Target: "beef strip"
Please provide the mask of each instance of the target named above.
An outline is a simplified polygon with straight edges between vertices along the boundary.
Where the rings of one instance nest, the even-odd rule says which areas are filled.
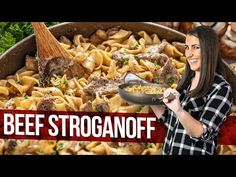
[[[113,35],[119,31],[121,29],[120,26],[116,26],[118,27],[113,27],[108,29],[106,32],[106,33],[108,37]]]
[[[77,77],[80,78],[84,76],[85,72],[83,67],[76,61],[72,59],[59,57],[58,57],[47,60],[39,60],[39,70],[40,82],[41,86],[48,86],[50,82],[50,79],[54,74],[57,75],[63,76],[65,73],[67,76],[67,78]]]
[[[104,100],[105,101],[99,101],[101,102],[97,103],[96,107],[96,111],[101,112],[109,112],[110,110],[110,108],[108,102]]]
[[[148,60],[154,63],[156,63],[162,66],[164,66],[164,65],[168,59],[168,56],[165,54],[163,52],[165,48],[168,43],[166,40],[163,40],[161,44],[156,44],[149,46],[149,48],[143,53],[142,53],[135,55],[135,58],[138,59],[143,59]]]
[[[138,54],[134,57],[137,59],[143,59],[148,60],[152,62],[161,65],[159,66],[164,66],[167,61],[169,58],[166,54],[162,53],[158,53],[149,52],[145,53]]]
[[[148,50],[146,52],[134,55],[134,56],[137,60],[139,59],[143,59],[148,60],[154,63],[156,63],[162,66],[164,66],[164,65],[168,59],[168,56],[166,54],[162,53],[160,53],[164,50],[164,46],[168,43],[163,42],[161,45],[153,45],[149,46]],[[128,62],[129,58],[133,55],[129,54],[126,54],[115,51],[112,55],[112,59],[113,59],[119,62],[116,63],[118,64],[116,65],[121,66],[125,64],[125,62]]]
[[[59,42],[66,44],[71,46],[72,44],[72,43],[68,38],[64,36],[60,36]]]
[[[9,140],[8,139],[6,143],[7,147],[5,150],[5,154],[8,155],[12,155],[14,152],[17,145],[17,144],[16,140],[12,139]]]
[[[97,92],[99,96],[100,95],[113,94],[118,93],[118,86],[123,82],[121,78],[117,78],[111,79],[108,80],[107,78],[103,77],[97,78],[99,77],[93,77],[90,82],[83,90],[86,94],[95,96]]]
[[[116,60],[117,61],[117,65],[121,67],[127,62],[128,62],[129,59],[131,55],[130,54],[126,54],[122,53],[115,51],[117,52],[113,52],[112,55],[112,59]]]
[[[53,104],[53,98],[49,95],[45,95],[39,104],[37,108],[37,110],[42,111],[54,111],[56,110]]]
[[[28,70],[32,70],[33,71],[38,72],[38,62],[36,58],[28,55],[26,55],[25,62],[26,67]]]
[[[69,67],[66,71],[65,73],[69,79],[75,77],[81,78],[85,75],[85,71],[84,69],[79,62],[75,61],[72,62],[74,63],[70,66]]]
[[[160,70],[159,72],[159,76],[157,77],[159,81],[159,83],[164,83],[170,85],[174,84],[172,83],[177,83],[179,79],[178,73],[177,72],[177,68],[176,70],[174,63],[173,65],[171,59],[168,59],[168,60],[165,64]]]
[[[111,147],[114,148],[122,148],[126,149],[131,152],[133,153],[131,154],[140,155],[145,149],[144,143],[140,143],[128,142],[110,142],[106,143]]]
[[[95,111],[92,106],[92,102],[90,101],[88,101],[82,109],[81,111],[88,112],[95,112]]]
[[[96,35],[96,33],[95,33],[91,35],[89,39],[90,43],[91,43],[96,46],[99,44],[101,44],[104,40],[99,37],[100,36]]]
[[[185,52],[185,44],[180,42],[172,42],[172,45],[179,51],[184,54]]]
[[[128,142],[125,147],[126,148],[134,154],[137,155],[139,155],[144,151],[145,147],[143,143],[138,143]]]
[[[144,53],[136,55],[136,58],[141,59],[145,59],[157,64],[161,66],[162,68],[157,71],[157,73],[155,73],[154,80],[159,83],[171,85],[178,82],[179,78],[177,71],[177,70],[174,64],[172,64],[172,61],[166,54],[162,53],[151,52],[147,52],[145,53]]]

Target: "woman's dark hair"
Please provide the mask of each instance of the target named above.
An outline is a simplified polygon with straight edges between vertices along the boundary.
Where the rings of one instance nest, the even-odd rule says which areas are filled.
[[[190,96],[195,97],[201,97],[205,96],[212,86],[214,79],[215,73],[223,74],[222,71],[222,62],[219,50],[219,39],[217,35],[214,30],[209,27],[205,26],[198,26],[188,31],[187,35],[191,35],[196,37],[199,39],[201,54],[201,59],[200,79],[198,84],[196,88],[187,94]],[[191,70],[189,65],[187,61],[185,68],[185,72],[182,79],[180,81],[178,85],[177,90],[180,91],[187,88],[191,83],[191,81],[194,76],[194,71]]]

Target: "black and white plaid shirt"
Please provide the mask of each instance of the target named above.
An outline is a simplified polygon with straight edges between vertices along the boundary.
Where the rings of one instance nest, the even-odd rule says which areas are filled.
[[[230,110],[232,103],[232,91],[230,86],[226,80],[220,75],[216,74],[213,86],[209,93],[205,97],[199,98],[189,97],[187,94],[187,90],[190,88],[183,90],[180,96],[180,102],[183,109],[190,113],[194,118],[198,120],[203,124],[204,130],[204,134],[199,138],[195,138],[188,135],[182,125],[179,121],[174,112],[167,108],[160,120],[162,122],[167,126],[167,132],[163,148],[163,154],[189,155],[211,154],[215,154],[217,140],[216,139],[219,132],[219,129],[222,123],[225,119],[227,115]]]

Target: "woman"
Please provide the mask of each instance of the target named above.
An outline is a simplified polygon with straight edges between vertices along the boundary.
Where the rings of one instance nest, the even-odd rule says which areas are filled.
[[[164,93],[164,97],[166,97],[171,93],[177,95],[174,100],[170,101],[168,99],[164,99],[165,106],[151,106],[152,110],[160,120],[162,122],[167,126],[167,132],[163,148],[163,154],[216,154],[217,136],[218,135],[220,126],[225,119],[232,105],[232,92],[229,84],[221,74],[221,59],[219,53],[219,47],[218,38],[215,32],[210,27],[200,26],[190,30],[186,35],[185,48],[185,54],[187,58],[187,62],[184,75],[176,89],[167,89]]]

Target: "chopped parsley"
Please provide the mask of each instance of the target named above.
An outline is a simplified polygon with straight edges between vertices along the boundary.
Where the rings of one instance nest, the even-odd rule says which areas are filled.
[[[68,81],[65,81],[64,83],[65,87],[69,87]]]
[[[88,100],[92,101],[96,98],[95,97],[94,95],[88,95]]]
[[[156,83],[160,83],[160,78],[154,78],[154,82]]]
[[[154,144],[152,143],[145,143],[145,149],[153,148],[154,146]]]
[[[131,48],[133,50],[135,50],[139,48],[139,44],[137,43],[136,43],[132,45]]]
[[[84,142],[82,141],[80,141],[78,142],[79,146],[84,146]]]
[[[54,149],[51,153],[51,155],[57,155],[57,153]]]
[[[156,60],[153,62],[155,66],[159,66],[161,64]]]
[[[95,108],[97,112],[102,112],[101,108],[100,108],[97,104]]]
[[[55,142],[51,141],[47,143],[50,145],[54,145],[54,143]]]
[[[141,105],[140,105],[137,110],[137,114],[138,113],[142,110],[143,106]]]
[[[36,154],[40,155],[44,155],[44,152],[40,151],[37,151]]]
[[[57,144],[57,148],[59,151],[63,150],[64,146],[65,145],[61,142]]]
[[[30,146],[30,142],[31,141],[27,140],[27,146]]]
[[[166,78],[165,81],[166,84],[170,85],[174,84],[175,80],[173,77],[168,77],[170,78]]]
[[[128,62],[129,58],[130,57],[125,57],[120,60],[122,65],[123,65]]]
[[[60,82],[56,84],[55,87],[60,88],[61,87],[61,83]]]

